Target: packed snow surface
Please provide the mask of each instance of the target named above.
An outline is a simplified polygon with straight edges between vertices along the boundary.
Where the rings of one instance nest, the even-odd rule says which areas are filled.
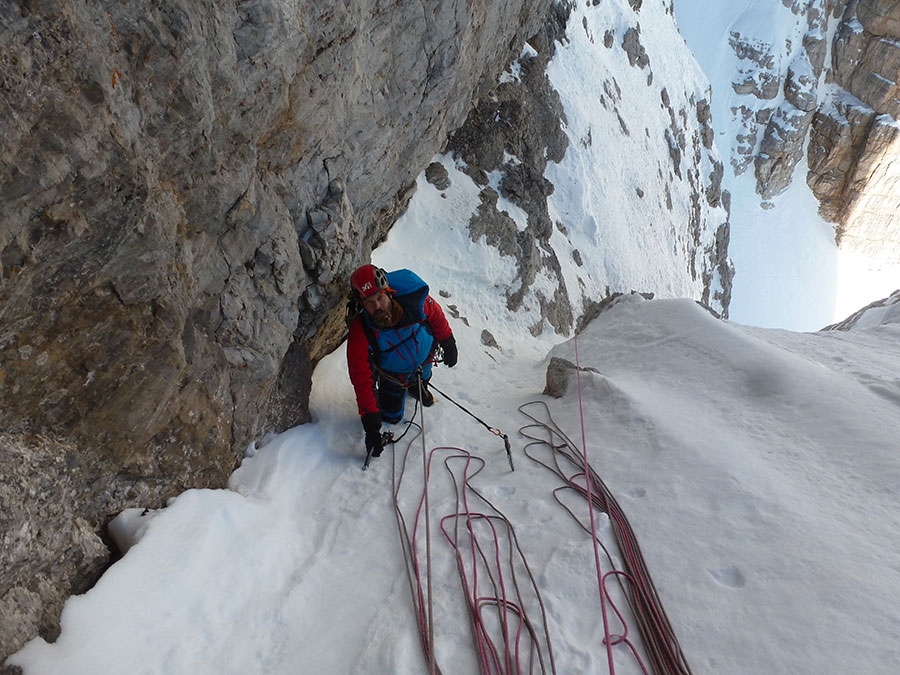
[[[532,348],[505,344],[503,351],[479,345],[477,331],[454,320],[462,355],[455,369],[438,368],[433,380],[439,389],[510,437],[515,471],[510,470],[502,441],[442,396],[424,415],[426,449],[461,448],[486,462],[472,483],[511,523],[542,595],[557,673],[609,673],[590,537],[551,496],[561,481],[527,456],[519,428],[530,423],[518,406],[543,400],[556,423],[587,452],[590,463],[616,496],[634,528],[665,607],[693,673],[896,673],[900,664],[900,567],[900,376],[900,324],[893,322],[848,332],[801,333],[746,327],[716,319],[690,300],[652,300],[629,295],[601,315],[577,338],[580,378],[571,376],[563,399],[542,396],[545,364]],[[10,660],[33,674],[174,673],[426,673],[393,501],[392,472],[408,456],[398,501],[410,517],[423,488],[422,437],[409,436],[363,471],[361,434],[341,348],[316,369],[313,396],[314,422],[280,435],[249,454],[224,490],[189,490],[161,511],[134,517],[143,531],[127,554],[86,594],[69,600],[62,617],[62,635],[53,645],[37,639]],[[457,509],[442,460],[456,450],[436,450],[428,496],[436,661],[444,673],[478,673],[462,590],[451,550],[437,523]],[[640,673],[638,662],[623,648],[615,652],[615,673]],[[551,354],[575,362],[575,340],[554,347]],[[572,507],[585,523],[587,506],[575,500]],[[466,290],[467,303],[478,304],[475,287]],[[601,523],[600,538],[610,544],[608,527]],[[586,432],[581,443],[581,404]]]

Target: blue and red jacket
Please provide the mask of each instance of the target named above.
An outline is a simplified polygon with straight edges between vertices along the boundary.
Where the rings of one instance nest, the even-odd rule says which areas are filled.
[[[350,324],[347,346],[348,372],[355,391],[360,415],[379,411],[374,389],[376,369],[403,381],[431,358],[435,344],[451,337],[452,331],[440,305],[430,296],[427,284],[411,270],[402,269],[387,273],[388,283],[394,300],[402,309],[402,316],[395,326],[384,329],[376,327],[366,312],[362,310]]]

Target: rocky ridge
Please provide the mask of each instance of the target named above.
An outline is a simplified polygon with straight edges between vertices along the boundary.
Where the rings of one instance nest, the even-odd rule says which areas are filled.
[[[548,323],[558,334],[566,335],[579,325],[597,301],[623,290],[617,287],[591,297],[584,297],[581,288],[566,287],[564,268],[570,255],[579,269],[589,265],[589,253],[550,242],[557,232],[569,241],[568,230],[580,224],[552,215],[548,203],[557,187],[546,176],[548,164],[561,161],[571,149],[587,149],[595,144],[590,127],[580,138],[571,125],[545,71],[557,45],[566,43],[566,9],[560,4],[543,31],[534,37],[491,94],[478,100],[464,125],[450,136],[447,149],[479,189],[479,204],[468,225],[473,242],[482,239],[505,256],[515,257],[518,274],[506,296],[508,310],[518,312],[526,299],[534,292],[540,305],[540,317],[530,328],[538,336]],[[677,92],[676,87],[691,87],[684,82],[670,83],[655,79],[650,53],[660,49],[642,45],[641,28],[641,3],[630,3],[622,19],[626,26],[607,26],[602,36],[595,36],[586,24],[568,29],[586,32],[591,48],[608,53],[610,61],[624,63],[638,74],[642,91],[623,92],[614,70],[596,69],[592,76],[603,88],[598,103],[607,115],[596,118],[595,124],[609,123],[613,137],[596,143],[603,153],[627,152],[627,140],[634,136],[658,139],[652,148],[643,147],[643,163],[659,165],[648,192],[625,181],[609,184],[609,200],[624,200],[617,192],[633,190],[639,201],[660,199],[659,212],[642,205],[641,222],[673,222],[670,246],[677,251],[681,274],[699,281],[699,299],[727,317],[733,271],[727,252],[729,195],[722,188],[723,166],[713,145],[709,100],[694,92]],[[643,129],[633,128],[628,118],[638,114],[634,107],[659,107],[660,119]],[[514,204],[527,215],[527,223],[518,223],[498,205],[501,200]],[[436,162],[429,181],[444,190],[447,172]],[[551,293],[533,288],[539,274],[555,288]],[[675,192],[686,197],[687,206],[672,204]],[[577,272],[581,286],[590,285]]]
[[[783,192],[792,181],[796,167],[805,157],[808,165],[807,182],[820,203],[820,215],[834,223],[839,245],[888,262],[900,262],[900,233],[895,196],[900,186],[900,174],[897,169],[900,98],[900,6],[893,0],[783,0],[796,18],[798,39],[785,45],[772,44],[732,32],[730,46],[745,66],[732,88],[743,101],[732,108],[745,131],[739,135],[731,162],[736,175],[754,167],[758,193],[765,201]]]
[[[834,86],[841,88],[816,113],[810,134],[808,183],[820,201],[822,215],[837,223],[837,237],[841,246],[892,263],[900,262],[900,216],[897,209],[897,195],[900,190],[900,74],[900,3],[886,0],[854,0],[848,3],[836,31],[832,49],[832,69]]]

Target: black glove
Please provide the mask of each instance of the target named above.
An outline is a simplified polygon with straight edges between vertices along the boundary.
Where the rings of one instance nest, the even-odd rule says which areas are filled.
[[[373,413],[367,413],[360,418],[365,432],[365,445],[367,453],[374,457],[378,457],[382,454],[383,448],[381,430],[381,418],[380,413],[375,412]]]
[[[449,338],[440,342],[440,344],[443,350],[443,362],[447,367],[451,367],[455,366],[458,360],[458,351],[455,338],[452,334]]]

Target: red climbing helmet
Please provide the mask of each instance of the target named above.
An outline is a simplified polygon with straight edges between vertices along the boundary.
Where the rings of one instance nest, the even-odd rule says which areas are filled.
[[[354,271],[350,278],[350,284],[359,301],[383,291],[390,291],[387,278],[387,274],[385,270],[370,264],[366,264]]]

